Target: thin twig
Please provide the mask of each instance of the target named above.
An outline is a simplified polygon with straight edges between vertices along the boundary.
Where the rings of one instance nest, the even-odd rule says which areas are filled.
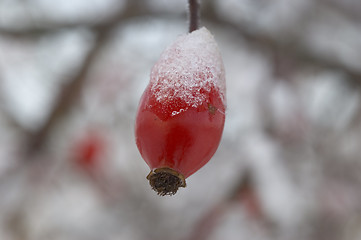
[[[188,0],[189,6],[189,32],[191,32],[198,29],[199,28],[200,10],[200,5],[198,1],[199,0]]]

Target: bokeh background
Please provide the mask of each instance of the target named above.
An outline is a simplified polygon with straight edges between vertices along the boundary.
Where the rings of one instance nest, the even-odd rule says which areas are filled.
[[[165,0],[0,0],[0,239],[9,240],[158,240],[162,239],[187,240],[235,240],[239,239],[262,240],[361,240],[361,2],[357,0],[204,0],[201,4],[201,24],[213,33],[222,53],[226,70],[228,104],[224,134],[218,151],[208,164],[187,180],[187,187],[173,196],[159,197],[151,190],[145,178],[149,170],[136,149],[134,135],[134,121],[138,101],[149,79],[150,69],[164,49],[188,29],[186,0],[169,1]]]

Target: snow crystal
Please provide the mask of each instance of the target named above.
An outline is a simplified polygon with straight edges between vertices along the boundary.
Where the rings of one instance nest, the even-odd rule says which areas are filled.
[[[225,73],[222,58],[212,34],[204,27],[186,35],[181,36],[169,47],[163,52],[159,60],[152,69],[150,83],[151,91],[155,96],[158,103],[175,99],[185,102],[190,107],[197,107],[204,103],[212,89],[220,92],[224,104],[225,106]]]

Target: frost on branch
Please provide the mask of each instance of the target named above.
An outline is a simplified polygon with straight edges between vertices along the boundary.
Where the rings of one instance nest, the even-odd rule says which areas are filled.
[[[152,69],[150,83],[150,92],[155,98],[158,104],[173,104],[172,112],[181,112],[191,107],[196,108],[205,103],[212,92],[216,92],[220,97],[223,104],[225,107],[225,74],[222,59],[217,44],[209,31],[204,27],[186,35],[181,36],[169,47],[163,52],[159,60]],[[174,103],[177,105],[175,109]]]

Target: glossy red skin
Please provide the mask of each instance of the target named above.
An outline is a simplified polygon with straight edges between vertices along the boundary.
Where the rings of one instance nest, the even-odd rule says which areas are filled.
[[[141,99],[138,110],[135,129],[136,141],[139,150],[143,158],[151,169],[166,167],[171,168],[182,174],[186,178],[195,172],[208,162],[214,154],[218,147],[221,137],[225,120],[225,107],[222,101],[219,91],[214,88],[209,92],[204,91],[207,97],[206,101],[196,107],[192,107],[189,103],[184,102],[180,99],[170,99],[164,102],[158,102],[150,87],[148,86]],[[180,112],[179,109],[186,109]]]

